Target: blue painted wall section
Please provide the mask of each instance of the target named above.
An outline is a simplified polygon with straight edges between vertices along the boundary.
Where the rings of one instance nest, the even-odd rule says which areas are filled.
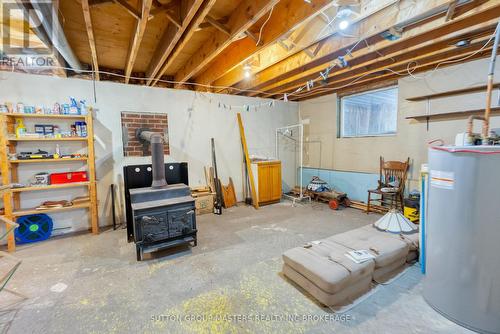
[[[323,180],[336,190],[347,193],[348,197],[353,200],[367,202],[367,191],[370,189],[376,189],[378,184],[379,175],[377,174],[355,172],[351,172],[331,170],[312,168],[307,168],[303,167],[303,186],[306,186],[311,180],[313,176],[316,176]]]

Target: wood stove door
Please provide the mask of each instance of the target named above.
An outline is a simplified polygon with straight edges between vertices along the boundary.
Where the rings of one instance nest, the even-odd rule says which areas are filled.
[[[165,239],[169,238],[169,228],[168,223],[167,212],[164,208],[160,210],[153,210],[141,215],[136,216],[135,220],[136,222],[135,230],[136,228],[135,234],[136,242],[151,243]]]
[[[190,207],[178,208],[180,209],[169,210],[168,214],[169,228],[170,237],[175,237],[188,234],[193,232],[196,230],[195,221],[195,213],[194,208]]]

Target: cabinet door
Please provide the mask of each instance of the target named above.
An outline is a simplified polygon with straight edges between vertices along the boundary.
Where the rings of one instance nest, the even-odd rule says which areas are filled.
[[[269,166],[267,165],[259,165],[258,168],[258,194],[259,202],[266,202],[271,200],[271,170]]]
[[[281,164],[273,164],[275,165],[270,165],[270,170],[271,192],[270,197],[271,195],[271,200],[278,200],[281,198],[282,194],[281,168]]]

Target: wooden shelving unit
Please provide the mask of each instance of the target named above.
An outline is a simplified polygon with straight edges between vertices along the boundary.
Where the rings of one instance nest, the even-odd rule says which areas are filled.
[[[60,163],[64,162],[81,161],[86,161],[88,160],[87,156],[82,158],[69,158],[49,159],[41,159],[21,160],[10,160],[9,163],[12,164],[24,164],[45,163]]]
[[[484,114],[484,109],[479,109],[475,110],[467,110],[455,112],[444,113],[440,113],[425,115],[409,116],[405,118],[408,119],[414,119],[418,121],[423,121],[431,119],[446,119],[454,117],[467,117],[473,115],[480,115]],[[494,107],[496,108],[491,108],[491,112],[493,115],[500,114],[500,107]]]
[[[62,141],[60,142],[69,141],[86,141],[89,140],[85,137],[73,137],[53,138],[47,138],[43,137],[39,138],[35,137],[21,138],[10,137],[9,136],[8,141],[15,142],[23,142],[44,141]]]
[[[437,93],[427,95],[417,96],[406,98],[407,101],[415,102],[428,100],[433,99],[453,96],[465,94],[469,93],[482,92],[486,92],[487,87],[485,84],[480,86],[474,86],[472,87],[453,90]],[[493,89],[500,88],[500,83],[493,84]]]
[[[14,113],[5,113],[0,115],[0,163],[1,179],[3,184],[15,183],[19,183],[18,174],[18,169],[21,165],[64,163],[83,162],[87,166],[88,182],[83,182],[51,185],[43,187],[35,187],[31,186],[22,188],[15,188],[3,194],[4,210],[4,216],[9,220],[13,220],[20,216],[39,213],[61,212],[79,209],[88,209],[89,213],[91,229],[93,234],[98,234],[99,230],[98,220],[96,180],[95,173],[95,162],[93,126],[93,120],[91,115],[86,116],[80,115],[22,114]],[[14,138],[15,118],[36,118],[54,120],[82,120],[86,122],[88,137],[41,138]],[[37,141],[72,142],[81,142],[86,143],[87,151],[87,157],[77,158],[44,159],[24,160],[8,160],[9,153],[16,153],[16,147],[18,142],[39,142]],[[21,199],[20,194],[25,192],[48,191],[58,189],[70,189],[78,187],[87,187],[90,201],[66,207],[46,209],[39,210],[35,208],[29,209],[21,209]],[[7,238],[8,251],[13,252],[16,246],[13,232],[10,232]]]

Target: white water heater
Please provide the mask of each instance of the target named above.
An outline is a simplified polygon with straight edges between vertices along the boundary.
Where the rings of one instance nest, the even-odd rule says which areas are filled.
[[[429,149],[429,179],[428,212],[426,227],[426,275],[424,281],[424,298],[433,308],[449,319],[465,327],[483,333],[500,333],[500,146],[468,146],[466,147],[439,147]]]

